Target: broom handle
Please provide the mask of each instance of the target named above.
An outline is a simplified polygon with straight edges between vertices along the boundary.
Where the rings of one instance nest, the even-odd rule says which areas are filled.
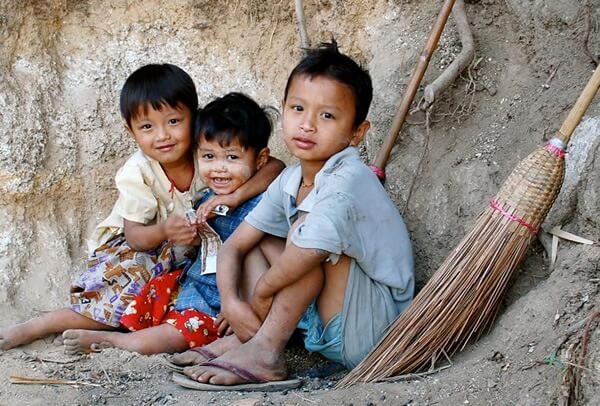
[[[392,123],[391,128],[384,139],[383,144],[377,156],[373,165],[382,170],[383,170],[389,158],[392,149],[404,122],[421,81],[427,68],[432,55],[438,43],[440,37],[448,18],[454,4],[455,0],[445,0],[444,4],[430,33],[428,40],[420,57],[401,103]]]
[[[559,130],[559,137],[567,146],[572,134],[589,106],[593,100],[600,86],[600,64],[597,68],[573,107]]]

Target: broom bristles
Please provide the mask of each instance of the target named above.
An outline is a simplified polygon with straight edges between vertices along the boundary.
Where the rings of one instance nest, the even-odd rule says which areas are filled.
[[[378,344],[356,368],[337,384],[337,388],[345,388],[358,381],[371,382],[425,368],[442,354],[449,356],[464,348],[473,337],[478,338],[493,322],[510,281],[560,189],[564,172],[564,160],[547,148],[540,148],[520,163],[505,182],[492,204],[481,213],[472,229],[451,253],[407,309],[389,328]]]
[[[531,238],[520,238],[515,242],[505,238],[506,251],[490,242],[496,242],[498,235],[513,235],[511,224],[504,217],[488,210],[489,221],[484,221],[484,228],[475,227],[443,265],[435,278],[435,283],[428,283],[416,298],[412,305],[394,322],[376,348],[345,378],[337,386],[346,387],[357,381],[374,381],[426,367],[434,354],[445,353],[449,355],[464,347],[474,333],[485,329],[493,319],[493,312],[499,305],[510,279],[519,262],[514,260],[515,256],[522,257],[528,246]],[[468,258],[459,254],[474,240],[488,247],[478,258]],[[473,238],[475,234],[492,236],[491,241]],[[377,360],[372,364],[365,363],[367,359]],[[486,250],[489,255],[486,261]],[[398,332],[407,332],[399,335]]]

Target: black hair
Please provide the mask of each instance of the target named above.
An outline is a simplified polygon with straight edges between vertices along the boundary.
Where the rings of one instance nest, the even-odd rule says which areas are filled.
[[[140,107],[146,108],[150,105],[156,110],[160,111],[163,105],[167,104],[174,109],[179,104],[186,106],[194,115],[198,107],[198,98],[195,85],[190,76],[183,69],[171,64],[149,64],[139,68],[128,77],[121,91],[120,100],[121,113],[128,126],[131,126],[131,121],[138,113]]]
[[[330,43],[321,43],[319,47],[306,50],[306,54],[302,60],[298,63],[289,76],[285,89],[284,97],[284,101],[287,100],[288,92],[292,82],[295,77],[304,75],[313,78],[319,76],[323,76],[340,82],[349,87],[353,94],[356,113],[354,121],[354,128],[357,128],[366,118],[372,99],[372,82],[369,73],[351,58],[339,52],[337,43],[333,38]]]
[[[214,100],[198,111],[195,128],[195,141],[198,142],[201,136],[208,141],[217,140],[221,146],[228,146],[234,139],[238,139],[241,148],[249,148],[259,152],[268,145],[268,141],[272,131],[272,124],[266,108],[261,108],[254,100],[242,93],[232,92]]]

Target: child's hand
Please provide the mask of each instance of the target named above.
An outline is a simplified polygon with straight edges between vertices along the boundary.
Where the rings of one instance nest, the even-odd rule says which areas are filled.
[[[254,312],[249,304],[240,300],[237,300],[229,302],[222,302],[222,312],[224,317],[230,325],[230,327],[236,335],[240,341],[245,342],[252,338],[256,333],[262,324],[262,322]]]
[[[218,336],[220,337],[224,337],[224,336],[233,334],[233,331],[227,320],[224,317],[222,313],[219,313],[216,318],[215,322],[214,323],[218,330]]]
[[[196,212],[199,222],[204,222],[208,219],[216,216],[216,214],[212,212],[216,206],[221,205],[225,205],[231,210],[237,207],[240,203],[235,192],[230,194],[224,195],[214,195],[210,197],[207,201],[201,204],[198,208]]]
[[[260,319],[262,321],[264,321],[271,307],[273,299],[273,296],[265,297],[261,297],[257,295],[255,291],[251,299],[251,305],[253,310]]]
[[[181,216],[170,216],[164,223],[164,230],[168,239],[175,244],[182,245],[198,245],[198,237],[195,223],[191,225],[185,217]]]

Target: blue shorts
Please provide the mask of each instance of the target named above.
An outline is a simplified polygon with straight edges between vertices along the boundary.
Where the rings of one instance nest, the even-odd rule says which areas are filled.
[[[301,330],[305,330],[304,344],[306,349],[310,352],[318,352],[330,360],[344,365],[341,348],[342,350],[341,323],[342,319],[340,313],[333,316],[326,326],[323,326],[315,301],[313,302],[304,313],[303,317],[298,326]]]

